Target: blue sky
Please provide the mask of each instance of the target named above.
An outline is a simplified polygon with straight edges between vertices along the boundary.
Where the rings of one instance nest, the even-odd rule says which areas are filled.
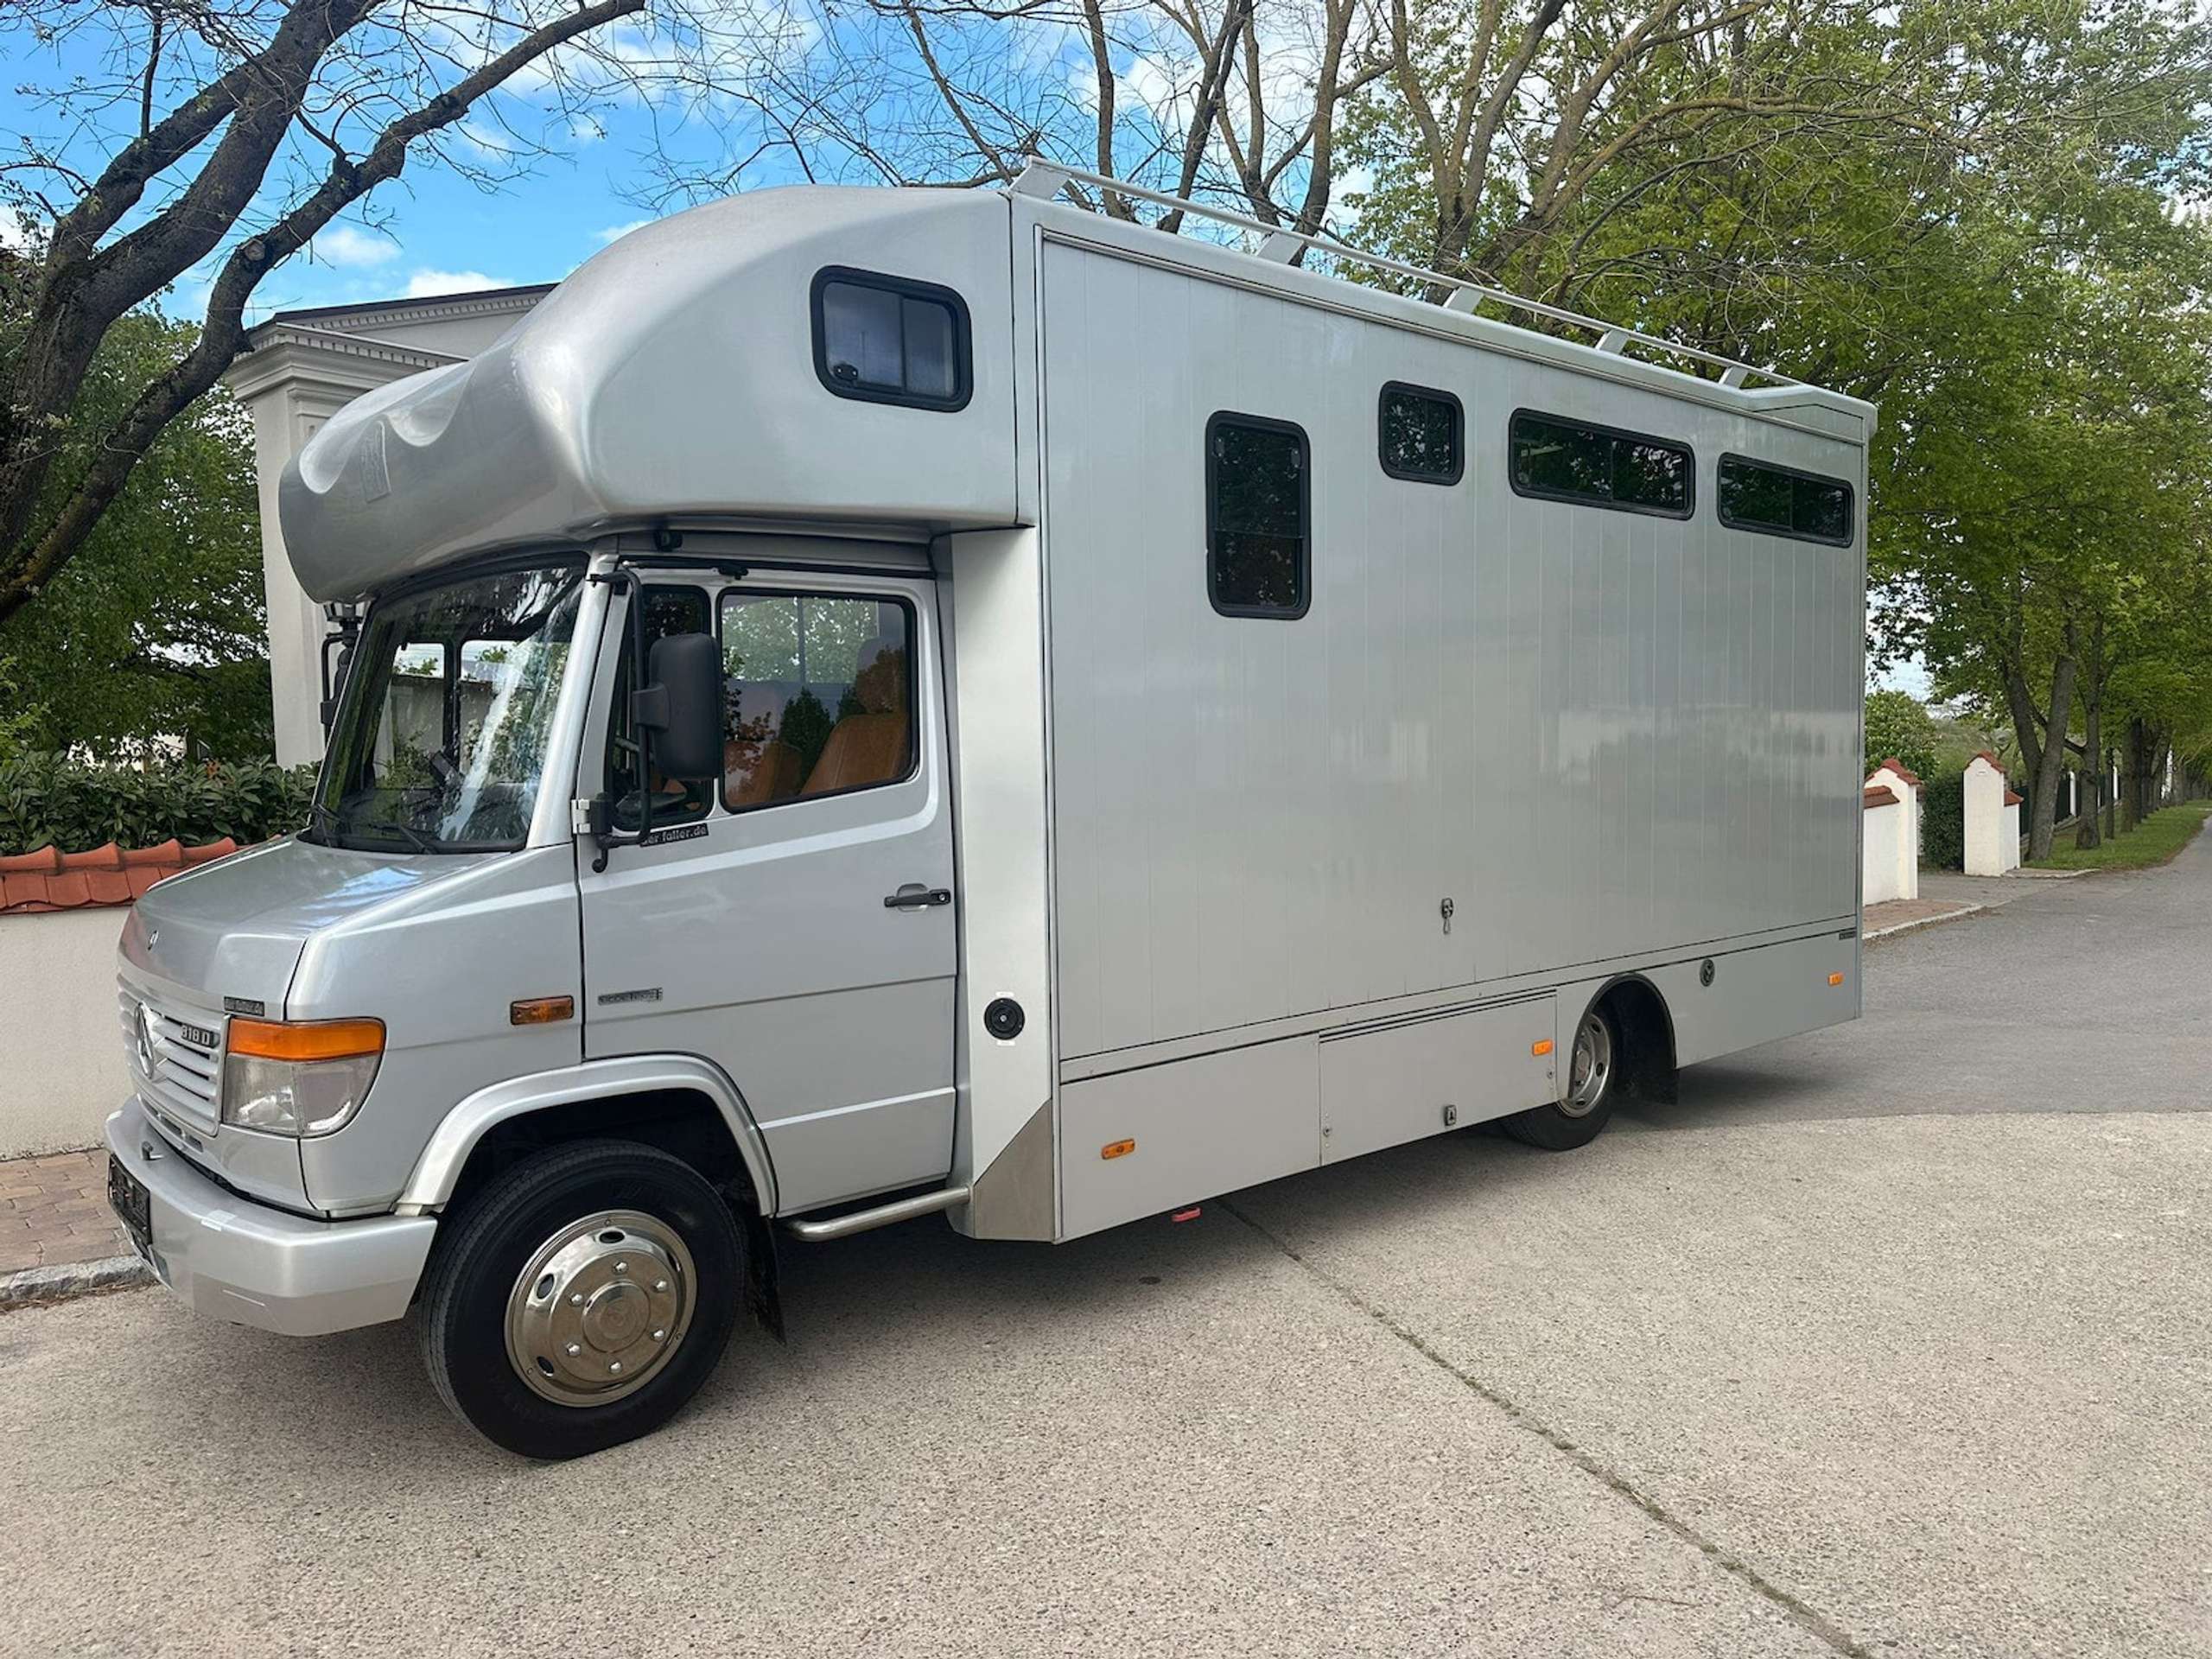
[[[586,122],[550,114],[526,96],[499,96],[478,106],[441,141],[474,165],[518,174],[489,191],[416,146],[401,178],[384,185],[262,283],[251,317],[282,309],[558,280],[626,229],[664,211],[647,199],[656,177],[648,159],[658,150],[710,166],[726,138],[672,104],[656,109],[633,96],[603,105]],[[37,43],[21,27],[0,29],[0,148],[13,160],[31,143],[55,147],[71,124],[38,91],[109,73],[89,35],[52,45]],[[222,249],[164,296],[163,309],[189,318],[204,309],[207,287]],[[79,171],[92,172],[116,145],[93,134],[78,136],[62,153]],[[772,156],[746,172],[748,188],[785,181],[796,169]],[[295,177],[318,175],[328,156],[309,144],[294,156]],[[22,235],[10,213],[4,229],[12,240]],[[189,162],[174,178],[190,177]]]

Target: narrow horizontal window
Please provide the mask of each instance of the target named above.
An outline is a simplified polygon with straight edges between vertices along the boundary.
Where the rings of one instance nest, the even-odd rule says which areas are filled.
[[[1717,510],[1722,523],[1730,527],[1840,545],[1853,540],[1853,486],[1841,480],[1752,461],[1738,455],[1724,454],[1718,467]]]
[[[1677,518],[1689,518],[1693,505],[1694,454],[1687,446],[1653,436],[1566,421],[1523,410],[1515,413],[1510,426],[1510,480],[1516,493],[1529,496]]]
[[[1379,406],[1379,445],[1381,467],[1391,478],[1449,486],[1457,482],[1463,474],[1463,414],[1460,401],[1451,393],[1393,382],[1382,386]]]
[[[965,406],[973,385],[967,308],[956,292],[936,285],[832,266],[817,274],[812,292],[813,348],[817,375],[827,388],[841,397],[945,411]]]
[[[1290,423],[1241,415],[1216,414],[1206,426],[1207,531],[1209,594],[1215,608],[1225,615],[1290,620],[1304,615],[1309,602],[1310,545],[1310,495],[1307,439],[1302,429]]]

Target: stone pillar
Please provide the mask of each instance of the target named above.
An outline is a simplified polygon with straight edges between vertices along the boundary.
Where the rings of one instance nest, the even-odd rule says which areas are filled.
[[[1893,851],[1895,892],[1888,896],[1907,898],[1917,897],[1922,820],[1922,780],[1895,758],[1885,760],[1865,782],[1868,791],[1886,787],[1896,798],[1901,810]]]
[[[1966,767],[1964,779],[1964,869],[1967,874],[1991,876],[2002,874],[2018,866],[2018,823],[2020,798],[2007,788],[2002,769],[1993,756],[1986,752],[1976,754]]]

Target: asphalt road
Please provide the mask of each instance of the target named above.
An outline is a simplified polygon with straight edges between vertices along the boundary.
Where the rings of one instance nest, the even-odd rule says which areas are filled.
[[[488,1449],[445,1416],[396,1329],[300,1344],[194,1320],[149,1290],[0,1317],[0,1647],[15,1653],[1252,1653],[1993,1656],[2212,1654],[2212,841],[2162,872],[2042,885],[2000,910],[1868,948],[1866,1020],[1687,1073],[1680,1106],[1637,1111],[1584,1153],[1547,1157],[1485,1134],[1459,1135],[1240,1194],[1182,1227],[1151,1223],[1058,1249],[967,1243],[934,1221],[789,1254],[790,1346],[746,1337],[687,1416],[654,1440],[564,1467],[525,1465]]]

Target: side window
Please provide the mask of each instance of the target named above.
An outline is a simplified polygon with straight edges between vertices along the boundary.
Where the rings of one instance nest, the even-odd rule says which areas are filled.
[[[1217,413],[1206,429],[1206,522],[1209,594],[1217,611],[1230,616],[1293,620],[1305,615],[1310,601],[1310,488],[1307,440],[1302,429],[1294,424],[1250,416]]]
[[[1382,386],[1379,404],[1379,459],[1384,473],[1396,479],[1443,485],[1456,484],[1463,474],[1463,414],[1460,401],[1449,392],[1392,382]]]
[[[1853,534],[1853,488],[1841,480],[1757,462],[1738,455],[1723,454],[1718,467],[1717,507],[1722,523],[1732,527],[1840,545],[1850,543]]]
[[[615,828],[635,830],[640,820],[641,791],[637,766],[638,747],[631,723],[631,694],[637,683],[629,631],[626,628],[617,676],[615,702],[610,722],[607,787]],[[712,618],[705,591],[691,587],[647,587],[645,591],[644,631],[648,659],[653,641],[673,633],[711,632]],[[652,779],[652,821],[656,830],[703,817],[711,808],[711,784],[671,780],[655,772]]]
[[[917,753],[912,611],[902,601],[842,595],[730,590],[721,600],[721,644],[726,702],[723,804],[733,813],[898,782],[912,775]]]
[[[1688,447],[1654,436],[1575,423],[1522,410],[1513,415],[1510,429],[1510,481],[1516,493],[1526,496],[1685,518],[1692,512],[1694,457]]]
[[[940,286],[832,266],[817,274],[811,293],[813,348],[817,373],[827,389],[842,397],[950,412],[965,407],[973,389],[968,309],[957,293]]]

